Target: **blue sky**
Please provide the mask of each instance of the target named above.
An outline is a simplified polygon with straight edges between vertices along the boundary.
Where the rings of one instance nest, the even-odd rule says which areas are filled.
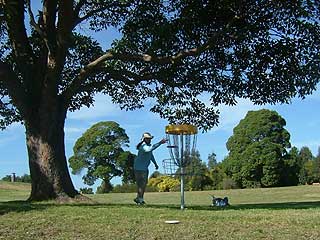
[[[221,112],[220,119],[220,124],[206,133],[198,133],[197,149],[200,153],[203,161],[207,161],[208,154],[216,152],[218,161],[220,161],[227,155],[226,142],[231,135],[233,129],[246,114],[250,110],[256,110],[264,108],[277,111],[287,122],[286,128],[291,135],[291,145],[300,148],[307,145],[316,156],[320,142],[320,112],[317,110],[320,105],[320,90],[318,86],[318,90],[304,100],[298,99],[293,99],[292,104],[255,106],[248,100],[240,99],[237,105],[233,107],[221,105],[219,108]],[[95,106],[90,108],[84,107],[76,112],[68,113],[65,129],[65,136],[66,154],[68,159],[72,154],[72,148],[76,140],[92,125],[100,121],[115,121],[119,123],[121,127],[125,129],[130,141],[130,145],[129,150],[136,154],[135,146],[139,141],[143,132],[147,131],[152,133],[155,137],[153,142],[158,141],[165,136],[165,126],[169,123],[165,120],[161,119],[155,114],[148,111],[148,103],[146,108],[129,112],[120,110],[118,106],[112,104],[108,96],[97,95]],[[13,124],[5,130],[0,132],[0,178],[5,176],[14,172],[19,176],[29,172],[24,130],[23,126],[19,124]],[[166,146],[163,145],[153,152],[162,172],[162,160],[170,157]],[[81,175],[71,175],[74,184],[77,189],[85,186],[82,182]],[[149,171],[155,171],[152,164]],[[112,182],[119,183],[119,178]]]

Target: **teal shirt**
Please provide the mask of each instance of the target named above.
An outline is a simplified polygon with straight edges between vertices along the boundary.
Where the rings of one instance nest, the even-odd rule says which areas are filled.
[[[134,170],[147,171],[151,161],[156,164],[156,162],[153,154],[152,151],[159,147],[161,144],[160,142],[153,145],[152,146],[145,143],[141,144],[141,145],[138,150],[138,154],[134,162]]]

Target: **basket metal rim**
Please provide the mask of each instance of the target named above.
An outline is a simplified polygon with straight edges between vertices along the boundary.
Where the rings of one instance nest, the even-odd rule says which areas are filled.
[[[178,125],[172,124],[171,125],[167,125],[165,129],[166,134],[181,135],[179,134],[188,135],[193,135],[198,133],[198,128],[196,126],[188,124],[182,124]]]

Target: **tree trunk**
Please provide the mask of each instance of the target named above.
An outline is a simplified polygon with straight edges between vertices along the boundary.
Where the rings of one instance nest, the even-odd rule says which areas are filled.
[[[79,194],[75,189],[72,183],[69,173],[65,154],[64,135],[64,126],[66,113],[52,109],[47,109],[44,111],[39,111],[39,114],[34,117],[30,120],[25,122],[26,132],[26,138],[29,160],[30,173],[32,181],[32,185],[31,194],[28,200],[43,200],[56,199],[73,198]]]
[[[110,184],[110,179],[108,178],[104,178],[103,180],[102,178],[102,182],[101,184],[98,188],[98,193],[108,193],[112,191],[113,187],[111,183]]]

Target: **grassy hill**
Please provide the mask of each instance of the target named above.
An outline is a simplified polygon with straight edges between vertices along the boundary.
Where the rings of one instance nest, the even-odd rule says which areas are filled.
[[[180,193],[147,193],[144,199],[148,202],[146,206],[136,206],[132,200],[136,194],[131,193],[125,194],[88,195],[97,203],[57,204],[52,202],[30,203],[23,201],[15,201],[26,199],[30,189],[29,185],[17,183],[12,184],[0,182],[0,239],[109,239],[113,240],[124,239],[193,239],[300,239],[320,239],[320,232],[317,228],[320,224],[320,186],[305,186],[263,189],[248,189],[223,191],[187,192],[185,196],[187,208],[183,211],[179,210],[180,198]],[[226,208],[209,207],[211,203],[210,194],[220,197],[228,196],[231,206]],[[180,224],[166,224],[165,220],[179,220]]]
[[[3,181],[0,180],[0,202],[3,201],[10,201],[21,200],[25,200],[28,198],[30,191],[31,187],[30,184],[27,183],[15,182],[14,183]]]

